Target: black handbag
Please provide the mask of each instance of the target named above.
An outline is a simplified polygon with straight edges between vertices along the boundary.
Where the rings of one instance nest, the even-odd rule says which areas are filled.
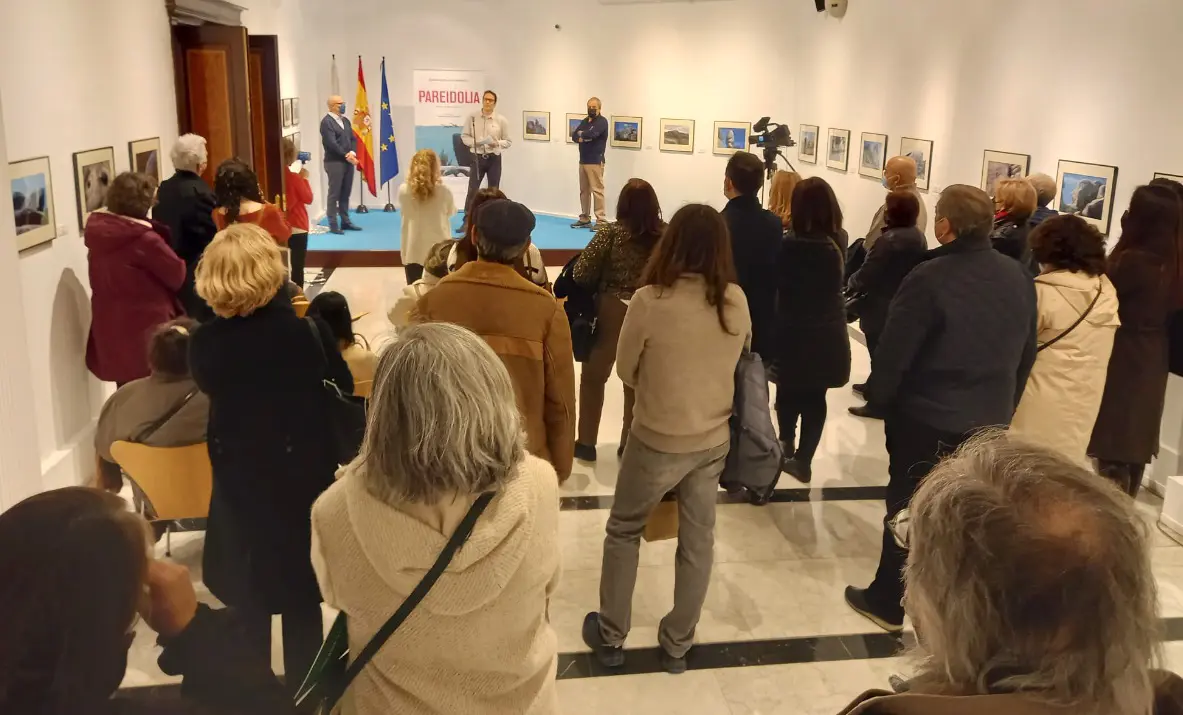
[[[580,259],[578,254],[566,264],[554,285],[556,298],[565,299],[564,310],[568,319],[571,334],[574,359],[578,362],[585,362],[589,357],[595,342],[595,333],[598,316],[597,305],[597,293],[587,289],[575,282],[573,275],[574,264]]]
[[[325,407],[329,424],[330,434],[335,459],[338,464],[348,464],[358,455],[364,438],[366,427],[366,410],[364,398],[357,397],[347,394],[331,380],[326,377],[322,380],[325,397]],[[325,352],[319,328],[313,318],[304,317],[322,354]],[[330,357],[326,354],[326,361]]]
[[[478,519],[495,495],[487,491],[474,502],[431,568],[408,597],[375,634],[351,663],[349,659],[347,618],[344,612],[339,613],[311,668],[297,691],[296,710],[303,715],[328,715],[337,704],[347,688],[429,592],[452,560],[455,554],[467,540]]]

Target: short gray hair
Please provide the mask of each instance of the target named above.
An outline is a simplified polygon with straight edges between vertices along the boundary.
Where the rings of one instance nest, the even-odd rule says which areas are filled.
[[[207,163],[208,159],[206,139],[196,134],[187,134],[180,136],[172,148],[170,156],[175,169],[197,172],[201,165]]]
[[[361,471],[368,492],[387,504],[406,503],[434,504],[453,493],[472,495],[500,488],[525,456],[525,437],[511,379],[501,360],[481,338],[459,326],[443,323],[407,327],[380,356],[370,401],[367,430],[362,449],[353,465]]]
[[[1054,452],[993,432],[975,438],[929,474],[912,500],[905,605],[917,628],[921,666],[912,690],[966,695],[1013,690],[1082,715],[1149,714],[1154,695],[1150,668],[1160,659],[1156,584],[1149,559],[1148,529],[1129,497],[1104,478]]]
[[[529,245],[529,235],[522,243],[515,245],[506,245],[486,239],[478,228],[475,232],[474,241],[478,257],[483,260],[496,263],[507,264],[512,264],[525,253]]]
[[[1037,202],[1039,206],[1044,206],[1049,202],[1053,200],[1056,194],[1056,184],[1054,179],[1048,175],[1043,173],[1036,173],[1028,177],[1029,181],[1035,189],[1037,194]]]
[[[994,213],[994,203],[981,188],[967,185],[956,184],[948,187],[942,192],[936,206],[935,213],[937,220],[943,218],[949,221],[953,234],[958,238],[984,238],[989,236],[993,227]]]

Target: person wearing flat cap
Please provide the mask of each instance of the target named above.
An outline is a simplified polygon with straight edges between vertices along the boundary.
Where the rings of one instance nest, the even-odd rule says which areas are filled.
[[[565,481],[571,473],[575,435],[575,378],[570,330],[564,310],[550,293],[521,276],[513,266],[529,247],[536,219],[527,207],[509,200],[495,200],[484,204],[476,214],[475,246],[478,260],[469,262],[439,281],[435,288],[421,298],[410,314],[411,323],[447,322],[457,324],[481,336],[501,358],[513,382],[527,436],[527,450],[552,464],[560,481]]]

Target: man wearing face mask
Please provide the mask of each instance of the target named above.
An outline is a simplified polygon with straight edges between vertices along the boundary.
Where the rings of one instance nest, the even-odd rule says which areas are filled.
[[[915,160],[907,156],[895,156],[888,161],[883,173],[882,184],[887,191],[902,190],[908,191],[915,196],[921,208],[917,220],[917,226],[923,235],[927,230],[928,220],[927,211],[923,198],[916,185],[917,167]],[[865,239],[864,248],[869,252],[885,229],[885,217],[886,203],[877,210]]]
[[[341,96],[334,95],[327,99],[328,111],[320,126],[323,148],[323,162],[328,178],[326,197],[326,210],[331,234],[341,234],[346,230],[362,230],[349,220],[349,203],[355,170],[358,160],[355,152],[357,141],[349,119],[345,115],[345,103]]]
[[[580,161],[579,173],[580,187],[581,213],[578,221],[571,228],[597,228],[605,219],[604,182],[605,149],[607,144],[609,127],[607,119],[602,115],[602,102],[593,96],[587,103],[587,116],[572,133],[571,138],[579,145]],[[593,195],[596,224],[590,221]]]

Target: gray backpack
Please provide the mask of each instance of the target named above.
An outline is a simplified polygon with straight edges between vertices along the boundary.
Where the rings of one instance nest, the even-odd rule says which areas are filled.
[[[730,492],[743,488],[761,494],[770,489],[779,477],[781,469],[782,449],[772,422],[768,385],[765,367],[760,356],[745,349],[738,362],[735,373],[735,394],[730,425],[731,438],[730,449],[720,481],[721,486]]]

